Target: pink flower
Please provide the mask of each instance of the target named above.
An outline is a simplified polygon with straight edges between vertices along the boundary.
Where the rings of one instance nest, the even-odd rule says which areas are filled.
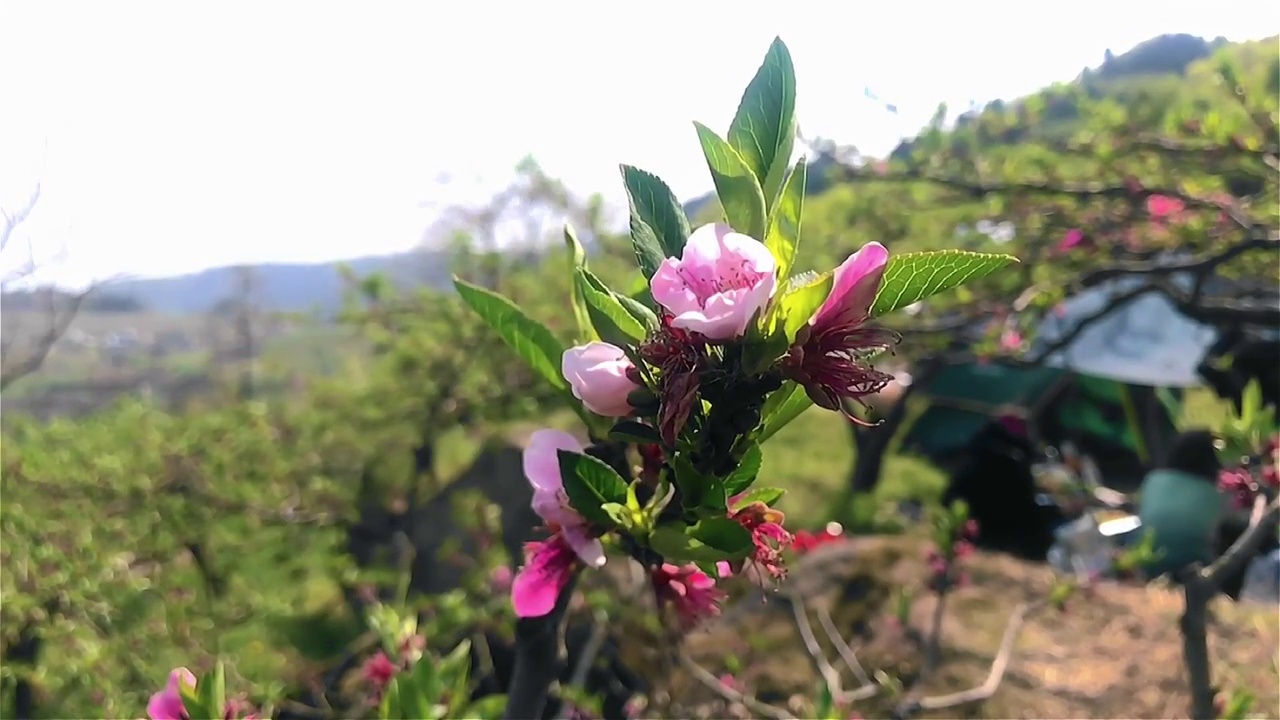
[[[563,450],[581,454],[585,450],[573,435],[557,430],[543,429],[533,432],[522,455],[523,470],[533,489],[532,508],[553,530],[564,536],[569,545],[586,564],[595,567],[603,566],[605,560],[601,543],[588,533],[585,520],[573,509],[563,488],[558,452]]]
[[[400,668],[390,660],[386,653],[380,650],[366,661],[361,669],[361,675],[373,690],[375,695],[380,696],[382,692],[398,672]]]
[[[523,454],[523,470],[533,489],[532,508],[555,534],[544,542],[529,543],[525,547],[526,561],[512,582],[512,602],[519,617],[535,617],[547,614],[554,608],[556,599],[576,570],[580,561],[588,566],[599,567],[606,563],[601,542],[591,532],[586,522],[572,507],[563,487],[559,462],[559,451],[582,453],[584,448],[572,435],[556,430],[545,429],[533,432]]]
[[[1056,251],[1060,253],[1066,252],[1084,244],[1086,238],[1082,230],[1074,228],[1066,232],[1056,247]]]
[[[579,561],[578,557],[562,535],[558,534],[542,542],[530,542],[525,545],[526,562],[514,579],[512,587],[512,601],[514,609],[518,617],[539,617],[550,613],[554,608],[558,598],[571,579]]]
[[[1001,334],[1000,345],[1003,350],[1010,352],[1016,351],[1023,345],[1023,339],[1020,333],[1014,329],[1007,329]]]
[[[691,234],[679,259],[666,258],[650,280],[653,299],[672,314],[671,327],[697,332],[713,341],[727,341],[742,336],[757,314],[767,306],[776,291],[776,260],[764,245],[751,237],[735,232],[725,224],[701,226]]]
[[[628,395],[640,385],[632,379],[635,374],[634,366],[621,348],[604,342],[592,342],[585,345],[570,348],[562,354],[562,374],[570,384],[573,393],[591,412],[607,417],[623,417],[634,411],[628,401]]]
[[[188,716],[182,698],[182,686],[194,688],[197,681],[193,673],[183,666],[171,671],[166,687],[163,691],[153,694],[150,699],[146,709],[148,716],[151,720],[187,720]]]
[[[719,604],[726,594],[716,588],[714,580],[692,564],[681,567],[667,563],[651,571],[651,578],[659,603],[669,603],[675,610],[683,627],[687,630],[697,625],[703,618],[720,614]]]
[[[1184,207],[1184,203],[1179,199],[1160,195],[1154,195],[1147,198],[1146,207],[1149,214],[1154,218],[1163,218],[1177,214],[1183,211]]]
[[[867,354],[887,348],[898,339],[892,331],[864,326],[881,282],[888,257],[886,249],[877,242],[868,244],[850,257],[836,269],[832,291],[806,327],[801,330],[781,367],[786,377],[801,384],[815,404],[830,410],[843,410],[842,400],[856,400],[878,393],[894,378],[890,375],[876,370],[863,360]]]
[[[495,593],[504,593],[510,590],[512,584],[513,574],[510,568],[505,565],[500,565],[493,568],[489,576],[490,584]]]

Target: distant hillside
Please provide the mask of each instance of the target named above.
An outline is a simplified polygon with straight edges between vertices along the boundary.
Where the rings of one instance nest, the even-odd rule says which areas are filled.
[[[106,284],[99,289],[98,294],[114,298],[129,298],[148,310],[170,313],[199,313],[208,311],[235,291],[238,271],[237,267],[218,267],[191,274],[153,279],[133,279]],[[336,263],[320,264],[269,263],[252,267],[261,291],[262,303],[266,308],[279,311],[313,311],[329,314],[341,307],[344,285]],[[415,251],[396,255],[364,257],[343,261],[359,275],[385,271],[394,281],[443,286],[449,282],[448,254],[442,252]]]

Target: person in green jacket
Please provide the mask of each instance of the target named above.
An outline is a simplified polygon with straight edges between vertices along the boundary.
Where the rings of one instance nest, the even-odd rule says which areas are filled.
[[[1209,563],[1213,558],[1218,524],[1228,508],[1228,500],[1218,489],[1218,475],[1221,469],[1212,433],[1204,430],[1182,432],[1175,440],[1162,467],[1151,471],[1144,479],[1139,491],[1138,513],[1144,531],[1154,532],[1155,559],[1144,568],[1149,579],[1167,573],[1171,573],[1192,563]]]

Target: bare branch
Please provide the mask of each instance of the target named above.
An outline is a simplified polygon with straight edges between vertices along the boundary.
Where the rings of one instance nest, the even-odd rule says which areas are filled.
[[[843,638],[836,627],[830,614],[825,608],[817,607],[816,612],[821,626],[836,649],[844,663],[856,677],[861,685],[874,685],[873,681],[858,660],[853,650]]]
[[[844,691],[838,670],[832,666],[816,637],[807,616],[807,608],[802,597],[796,591],[783,595],[791,606],[795,624],[806,650],[818,669],[834,701],[842,705],[872,697],[879,692],[879,686],[873,683],[864,685],[852,691]]]
[[[681,665],[696,679],[723,699],[732,703],[739,703],[758,715],[776,720],[796,720],[795,715],[784,709],[760,701],[750,696],[725,686],[717,677],[700,665],[685,653],[681,652],[679,658]]]
[[[916,705],[919,710],[936,710],[945,709],[964,704],[984,701],[993,696],[1001,683],[1009,665],[1020,629],[1026,618],[1033,608],[1030,604],[1022,603],[1014,610],[1005,629],[1000,645],[987,677],[982,684],[969,690],[944,695],[921,698]]]
[[[29,216],[40,196],[40,187],[38,184],[25,204],[12,214],[0,208],[0,217],[4,218],[0,227],[0,251],[4,250],[8,245],[14,230]]]

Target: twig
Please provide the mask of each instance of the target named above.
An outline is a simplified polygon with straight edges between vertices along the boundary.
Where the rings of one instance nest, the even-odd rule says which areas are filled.
[[[828,611],[819,606],[816,610],[820,624],[835,647],[845,665],[853,672],[860,684],[866,686],[875,684],[860,663],[853,650],[845,641],[836,627]]]
[[[545,616],[517,619],[515,631],[515,664],[503,718],[510,720],[542,717],[551,685],[559,676],[562,663],[561,652],[561,628],[579,576],[576,572],[561,593],[553,610]]]
[[[980,686],[968,690],[937,696],[921,698],[915,705],[921,710],[940,710],[964,704],[983,701],[993,696],[1002,681],[1012,656],[1019,630],[1032,608],[1030,604],[1022,603],[1014,610],[1004,632],[999,649],[986,679]]]
[[[726,686],[717,678],[682,651],[679,657],[680,664],[696,679],[725,700],[734,703],[739,703],[758,715],[779,720],[796,720],[795,716],[786,710],[763,702]]]
[[[865,684],[853,691],[844,691],[838,670],[832,666],[816,637],[807,616],[807,609],[802,597],[797,592],[791,592],[784,595],[791,606],[795,623],[807,652],[815,663],[834,701],[843,704],[871,698],[879,692],[879,686],[875,684]]]

